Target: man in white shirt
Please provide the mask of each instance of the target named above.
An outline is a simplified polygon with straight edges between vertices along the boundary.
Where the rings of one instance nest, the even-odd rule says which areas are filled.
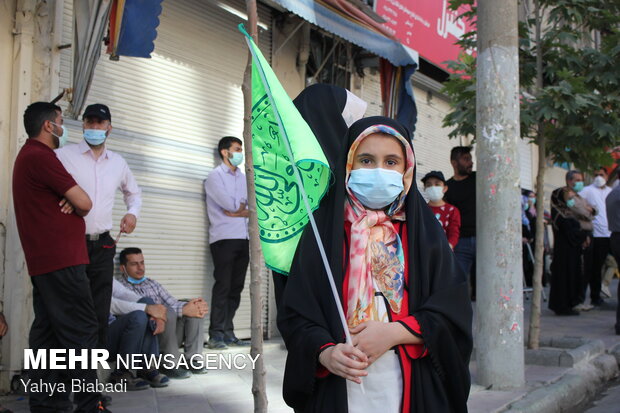
[[[610,232],[608,228],[608,224],[605,199],[613,189],[606,185],[608,178],[607,172],[604,168],[600,168],[594,171],[594,178],[593,183],[582,190],[579,195],[587,201],[596,211],[593,221],[593,236],[591,244],[585,252],[584,258],[585,282],[583,288],[584,298],[588,285],[590,286],[590,294],[591,304],[595,306],[600,306],[604,302],[601,296],[601,270],[606,258],[610,251]]]
[[[115,246],[116,241],[109,233],[131,233],[135,228],[141,205],[141,191],[125,160],[119,155],[107,149],[105,142],[112,130],[110,109],[104,104],[93,104],[86,108],[83,117],[83,140],[78,144],[68,145],[56,150],[56,155],[66,169],[89,196],[93,203],[93,207],[85,220],[86,226],[86,241],[90,263],[86,268],[98,322],[98,344],[101,348],[108,342],[106,338],[112,291],[112,282],[114,267]],[[112,214],[117,189],[122,191],[128,213],[122,218],[119,229],[113,227]]]
[[[158,341],[156,336],[164,331],[165,327],[167,309],[164,305],[154,304],[153,300],[141,297],[114,279],[111,303],[108,342],[107,348],[113,358],[117,355],[128,357],[132,354],[159,355]],[[156,369],[148,369],[139,370],[136,377],[127,369],[117,364],[117,368],[110,376],[110,382],[126,382],[128,391],[141,390],[151,387],[166,387],[169,382],[169,378],[162,374]]]

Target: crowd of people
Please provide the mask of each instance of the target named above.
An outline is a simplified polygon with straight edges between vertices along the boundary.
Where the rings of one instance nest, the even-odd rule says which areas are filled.
[[[542,286],[550,285],[549,308],[559,315],[578,315],[582,312],[604,305],[604,299],[613,296],[609,288],[612,279],[617,272],[620,246],[613,244],[619,240],[612,234],[620,229],[620,216],[614,215],[616,198],[620,201],[620,171],[617,179],[610,179],[607,168],[601,167],[591,172],[592,184],[584,186],[584,173],[573,169],[566,173],[566,185],[554,191],[551,198],[551,213],[543,216],[543,265]],[[454,173],[453,177],[446,181],[441,171],[431,171],[421,179],[428,204],[445,231],[450,245],[463,271],[469,276],[471,299],[475,301],[476,281],[475,277],[476,253],[476,186],[470,147],[454,147],[450,158]],[[536,250],[536,193],[523,188],[521,201],[524,286],[532,287]],[[616,322],[616,333],[620,335],[620,308]],[[547,228],[552,226],[553,236],[553,247]],[[608,184],[616,186],[613,190]]]
[[[602,306],[605,298],[611,298],[609,286],[616,269],[619,256],[618,251],[614,251],[611,241],[614,233],[619,230],[620,223],[616,215],[617,207],[614,202],[619,190],[617,185],[613,190],[608,184],[610,180],[607,169],[602,167],[592,171],[593,180],[590,185],[584,187],[584,175],[581,171],[573,170],[566,173],[566,185],[553,191],[551,202],[551,222],[554,236],[553,259],[551,266],[551,280],[549,308],[559,315],[578,315],[583,311]],[[616,318],[616,333],[620,335],[620,318]]]
[[[476,179],[470,146],[456,146],[449,153],[454,176],[447,180],[441,171],[431,171],[421,178],[422,193],[415,182],[416,162],[410,130],[387,117],[363,117],[359,99],[344,89],[328,85],[312,85],[293,101],[315,134],[332,168],[333,182],[314,215],[325,249],[326,257],[341,297],[345,321],[339,316],[325,272],[310,226],[303,233],[288,277],[274,272],[278,326],[288,351],[283,392],[287,404],[302,412],[354,411],[359,412],[465,411],[470,382],[468,366],[472,348],[472,306],[476,289]],[[210,309],[204,298],[177,299],[159,282],[146,275],[145,255],[138,247],[123,248],[118,257],[120,278],[114,279],[116,246],[122,234],[135,231],[142,203],[141,190],[123,157],[105,147],[112,130],[112,115],[105,104],[88,105],[83,115],[83,141],[68,145],[60,106],[38,101],[25,109],[24,123],[28,138],[14,164],[13,195],[18,229],[32,283],[35,318],[28,339],[32,350],[107,348],[111,355],[170,355],[174,359],[202,354],[204,345],[204,318],[210,315],[207,348],[217,350],[250,344],[234,334],[233,319],[239,305],[249,261],[247,181],[239,166],[243,163],[242,141],[230,135],[220,139],[217,150],[222,164],[214,168],[204,182],[214,280]],[[549,307],[558,315],[574,315],[603,304],[603,295],[610,297],[608,275],[620,256],[620,186],[610,189],[606,169],[593,170],[594,182],[585,188],[582,172],[568,171],[565,186],[552,192],[551,215],[544,220],[554,228]],[[55,394],[31,391],[29,401],[31,412],[66,411],[106,413],[110,398],[94,392]],[[108,380],[113,383],[125,383],[128,391],[169,386],[170,380],[206,373],[206,368],[140,369],[135,372],[118,364]],[[535,247],[536,193],[522,191],[522,205],[524,282],[531,285]],[[98,373],[93,369],[77,369],[65,372],[37,370],[28,372],[30,379],[57,383],[72,377],[95,383]],[[121,190],[127,211],[116,228],[111,213],[117,190]],[[549,234],[544,235],[545,251],[551,255]],[[344,342],[345,328],[351,332],[353,342]],[[3,317],[0,321],[0,337],[7,332]],[[620,308],[615,331],[620,335]],[[585,301],[589,287],[590,305]]]
[[[24,111],[24,124],[28,139],[16,158],[13,174],[13,197],[17,226],[33,290],[34,319],[29,336],[29,347],[35,351],[49,351],[56,348],[80,350],[107,349],[111,355],[172,355],[173,359],[181,358],[180,346],[186,359],[204,352],[204,318],[210,312],[206,301],[200,297],[184,300],[175,299],[159,282],[146,276],[144,255],[138,247],[125,248],[119,255],[120,280],[113,279],[117,244],[122,234],[132,233],[136,227],[142,203],[141,191],[126,161],[105,146],[112,131],[112,115],[106,104],[92,104],[83,113],[83,140],[76,144],[68,144],[61,108],[53,103],[35,102]],[[240,139],[225,136],[220,142],[218,149],[223,167],[214,169],[205,182],[210,223],[210,239],[215,267],[209,347],[218,349],[249,344],[234,335],[233,318],[238,307],[248,264],[247,198],[244,174],[236,167],[243,162]],[[29,387],[29,405],[32,412],[69,411],[82,412],[107,412],[111,398],[94,391],[71,392],[47,392],[45,386]],[[128,391],[167,386],[170,380],[206,373],[205,367],[173,368],[161,371],[155,368],[138,369],[135,373],[118,364],[108,379],[112,383],[122,383]],[[50,385],[77,378],[85,389],[92,389],[98,378],[96,369],[79,367],[69,371],[32,369],[26,373],[31,381]],[[122,193],[127,212],[115,229],[112,214],[117,190]],[[0,336],[6,334],[6,324],[1,317]]]

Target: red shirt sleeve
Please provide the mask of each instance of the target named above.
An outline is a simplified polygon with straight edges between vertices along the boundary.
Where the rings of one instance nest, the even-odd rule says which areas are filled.
[[[419,338],[423,338],[422,332],[419,324],[417,320],[414,316],[411,315],[397,321],[402,325],[412,334]],[[427,356],[428,352],[424,344],[406,344],[402,346],[404,347],[406,353],[410,358],[415,359],[421,358]]]
[[[40,157],[40,164],[31,166],[31,172],[36,180],[46,186],[52,189],[59,197],[63,197],[67,191],[77,184],[73,178],[66,170],[60,161],[55,155]]]
[[[450,215],[446,232],[449,244],[454,248],[459,241],[461,221],[460,211],[456,207],[452,206],[450,213]]]
[[[316,378],[323,378],[327,377],[330,373],[328,369],[319,362],[318,361],[318,356],[317,358],[317,362],[318,366],[315,375]],[[323,350],[335,345],[334,343],[327,343],[320,347],[318,354],[320,355],[320,354]]]

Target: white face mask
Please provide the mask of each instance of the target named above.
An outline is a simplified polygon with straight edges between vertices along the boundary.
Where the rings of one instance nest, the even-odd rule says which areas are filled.
[[[601,176],[596,176],[593,182],[593,183],[596,187],[601,188],[605,186],[606,184],[606,180]]]
[[[439,201],[443,199],[444,194],[443,191],[443,187],[439,186],[430,186],[425,189],[425,194],[428,199],[433,202]]]
[[[58,146],[59,148],[64,146],[68,140],[68,131],[65,127],[64,125],[57,125],[56,123],[52,122],[52,124],[61,128],[63,132],[61,136],[54,134],[52,131],[52,135],[59,139],[59,144]]]

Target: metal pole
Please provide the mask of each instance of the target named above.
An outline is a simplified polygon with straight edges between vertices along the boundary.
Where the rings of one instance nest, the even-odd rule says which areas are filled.
[[[519,180],[519,166],[517,144],[519,137],[519,109],[518,42],[517,25],[518,19],[517,0],[480,0],[478,4],[477,115],[477,245],[477,330],[475,335],[477,360],[477,382],[483,386],[498,389],[506,389],[524,386],[524,370],[521,224]]]
[[[253,358],[258,356],[253,374],[252,392],[254,399],[254,413],[265,413],[269,410],[266,392],[266,372],[263,357],[263,336],[262,313],[261,280],[262,267],[261,262],[261,252],[256,211],[256,198],[255,191],[252,146],[251,116],[252,94],[251,80],[252,76],[252,56],[248,51],[248,61],[244,75],[244,79],[242,87],[244,96],[244,130],[243,134],[246,163],[246,174],[248,193],[248,206],[250,210],[249,224],[250,252],[250,266],[251,278],[250,287],[251,309],[251,354]],[[248,31],[257,44],[257,9],[256,0],[246,0],[246,7],[248,18]]]

